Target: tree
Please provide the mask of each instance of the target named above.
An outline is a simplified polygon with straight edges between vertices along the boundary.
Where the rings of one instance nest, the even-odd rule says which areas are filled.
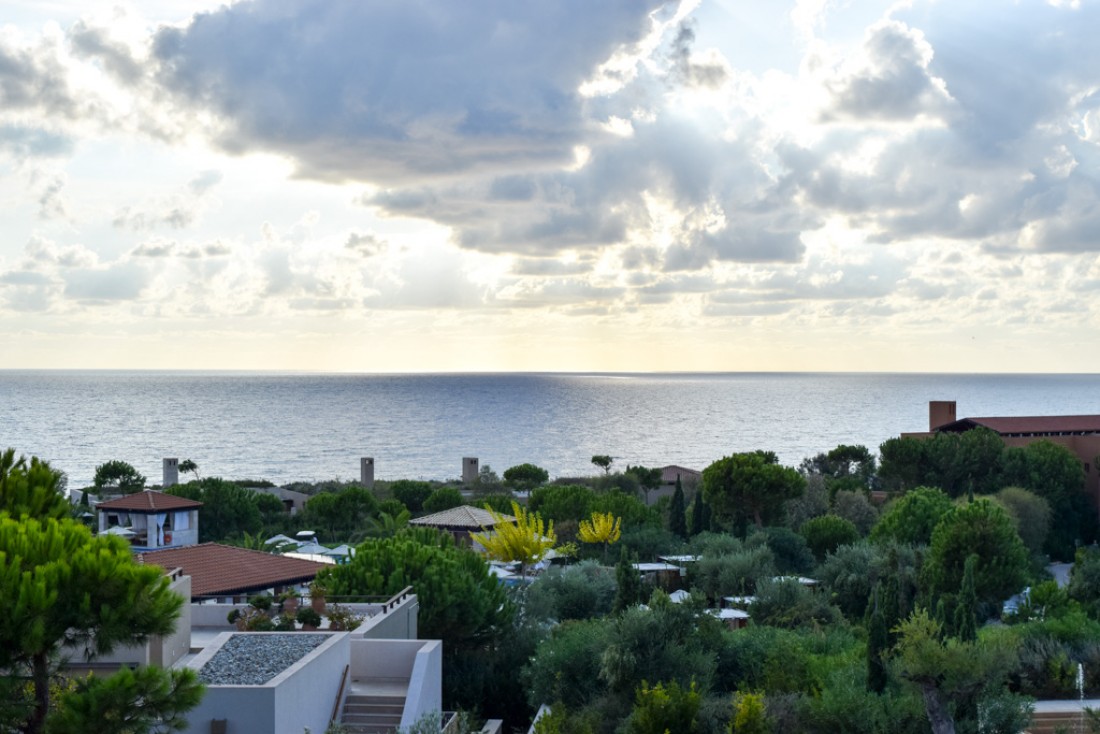
[[[605,475],[610,473],[610,468],[613,462],[613,457],[606,455],[594,455],[591,459],[591,463],[604,470]]]
[[[756,693],[739,692],[734,694],[733,706],[734,714],[730,727],[731,734],[768,734],[771,730],[767,721],[763,695]]]
[[[423,503],[431,494],[433,490],[431,483],[420,481],[403,479],[393,482],[390,486],[390,490],[394,498],[400,501],[412,513],[419,513],[423,508]]]
[[[118,460],[112,460],[96,467],[93,482],[98,494],[102,494],[106,491],[115,491],[125,494],[129,494],[141,491],[145,488],[146,478],[138,472],[131,464]]]
[[[531,492],[528,503],[528,508],[539,513],[545,518],[558,523],[571,520],[578,522],[590,514],[589,506],[595,497],[593,490],[583,485],[559,485],[555,484],[537,488]]]
[[[876,585],[874,591],[870,618],[868,622],[867,659],[867,690],[879,694],[883,693],[888,682],[887,657],[889,646],[889,635],[884,612],[880,604],[880,586]]]
[[[178,463],[178,471],[186,473],[191,473],[196,481],[200,478],[197,463],[190,459],[184,459]]]
[[[1084,492],[1085,475],[1080,461],[1068,448],[1043,439],[1021,448],[1008,448],[1005,453],[1004,485],[1023,487],[1048,501],[1052,515],[1052,524],[1044,548],[1052,557],[1064,560],[1072,559],[1077,542],[1091,540],[1096,514]]]
[[[69,516],[71,512],[70,504],[61,492],[62,474],[34,456],[29,461],[22,455],[16,460],[14,449],[9,448],[0,455],[0,511],[6,511],[13,517],[28,516],[40,518],[52,517],[60,519]]]
[[[662,471],[658,468],[647,468],[643,466],[628,466],[624,473],[635,477],[639,486],[643,491],[646,503],[648,505],[648,492],[660,486],[662,479]]]
[[[423,507],[426,512],[433,513],[439,512],[463,505],[465,501],[460,491],[453,487],[440,487],[433,492],[425,501]]]
[[[546,483],[549,478],[549,472],[531,463],[524,463],[505,470],[503,477],[504,483],[508,486],[521,490],[531,490]]]
[[[681,478],[677,476],[674,493],[669,507],[668,526],[670,531],[685,541],[688,537],[688,532],[686,516],[686,505],[685,498],[682,486]]]
[[[872,505],[863,491],[840,490],[835,493],[833,500],[831,513],[835,515],[851,521],[858,531],[861,537],[867,536],[879,518],[877,509]]]
[[[134,670],[124,667],[109,677],[90,676],[78,682],[72,694],[64,696],[56,713],[50,716],[49,728],[50,734],[83,734],[92,731],[102,734],[149,734],[166,731],[183,731],[189,723],[183,715],[201,701],[204,690],[195,672],[189,669],[167,671],[152,667],[140,667]]]
[[[691,509],[691,516],[690,535],[693,537],[710,529],[710,515],[709,508],[705,505],[702,490],[696,492]]]
[[[614,516],[610,513],[593,513],[590,519],[581,521],[579,528],[579,537],[582,542],[590,544],[603,544],[605,561],[608,547],[617,542],[621,536],[621,519]]]
[[[0,596],[6,604],[0,628],[0,669],[7,675],[26,676],[33,694],[26,718],[18,727],[21,732],[42,732],[51,710],[50,684],[63,647],[83,648],[90,657],[107,654],[120,645],[144,644],[150,636],[172,633],[184,600],[172,592],[161,568],[136,564],[126,541],[113,536],[93,537],[88,529],[70,520],[23,518],[17,520],[0,514]],[[194,692],[195,679],[157,671],[173,678],[170,684]],[[103,689],[88,689],[80,700],[72,699],[72,706],[81,710]],[[160,714],[147,699],[138,710],[127,712],[154,718]],[[134,688],[121,681],[112,687],[116,701],[120,688],[132,693]]]
[[[255,535],[263,529],[263,520],[253,492],[242,488],[236,484],[219,478],[209,477],[202,480],[174,486],[166,489],[166,493],[189,498],[204,503],[199,510],[199,524],[200,542],[216,542],[247,533]]]
[[[749,518],[759,527],[778,518],[781,514],[785,502],[801,495],[807,482],[796,470],[779,465],[777,457],[771,452],[756,451],[731,455],[714,462],[703,471],[702,493],[718,518],[743,527]]]
[[[538,513],[529,512],[513,501],[512,508],[515,523],[509,521],[492,509],[488,510],[494,521],[493,529],[471,534],[471,539],[482,545],[488,555],[495,560],[520,563],[521,575],[525,578],[527,566],[540,561],[551,551],[556,542],[552,521],[545,523]]]
[[[363,487],[353,485],[334,492],[325,490],[314,495],[306,502],[302,520],[313,529],[322,531],[327,538],[347,538],[366,528],[377,515],[379,506],[372,493]]]
[[[1015,662],[1015,653],[1000,638],[981,642],[963,642],[954,638],[944,639],[941,626],[923,610],[918,610],[899,626],[899,639],[894,651],[901,676],[916,685],[921,692],[927,716],[934,734],[955,734],[955,718],[952,713],[952,704],[963,704],[980,690],[998,687]]]
[[[961,589],[967,560],[972,554],[977,556],[975,572],[975,591],[979,604],[991,604],[1000,602],[1022,589],[1027,580],[1028,556],[1011,519],[1003,508],[986,498],[978,498],[974,502],[955,507],[943,519],[933,533],[928,557],[925,562],[923,572],[928,589],[935,596],[946,594],[955,595]]]
[[[955,637],[964,642],[975,642],[977,638],[977,601],[975,581],[975,571],[979,556],[972,554],[966,560],[959,598],[955,610],[953,629]]]
[[[926,453],[927,440],[913,437],[897,437],[888,439],[880,445],[880,463],[878,476],[883,488],[892,491],[904,491],[917,487],[923,482],[927,482]]]
[[[620,560],[616,567],[616,577],[617,587],[612,607],[613,613],[619,613],[638,603],[641,596],[642,582],[639,573],[633,566],[627,551],[624,547],[620,555]]]
[[[367,596],[392,595],[411,585],[414,589],[420,605],[418,625],[420,635],[427,639],[446,639],[450,645],[469,646],[494,637],[508,625],[514,612],[503,587],[489,571],[488,564],[471,549],[456,547],[450,535],[429,529],[406,529],[389,538],[372,538],[359,545],[356,554],[349,563],[324,569],[316,577],[334,596]]]
[[[652,688],[644,679],[637,690],[635,704],[628,723],[628,733],[633,734],[665,734],[669,732],[692,734],[697,731],[697,718],[702,699],[693,681],[688,688],[681,687],[677,681],[671,681],[666,685],[659,683]]]
[[[860,535],[854,524],[848,520],[830,514],[810,519],[804,523],[799,532],[803,535],[808,546],[818,560],[824,560],[827,555],[834,552],[841,546],[853,544],[860,540]]]
[[[1052,514],[1049,502],[1036,494],[1020,487],[1006,487],[993,496],[1008,512],[1012,518],[1022,541],[1030,552],[1034,554],[1041,553],[1050,530]]]
[[[918,544],[929,544],[933,531],[943,517],[950,512],[953,506],[949,497],[939,489],[932,487],[917,487],[889,504],[872,530],[870,536],[873,541],[880,542],[894,541],[899,543]]]

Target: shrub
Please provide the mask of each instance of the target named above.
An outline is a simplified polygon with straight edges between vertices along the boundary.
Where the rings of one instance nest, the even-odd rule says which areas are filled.
[[[860,539],[859,532],[852,522],[834,515],[825,515],[820,517],[812,518],[802,525],[800,532],[806,540],[807,544],[818,560],[823,560],[827,554],[834,552],[840,546],[855,543]]]

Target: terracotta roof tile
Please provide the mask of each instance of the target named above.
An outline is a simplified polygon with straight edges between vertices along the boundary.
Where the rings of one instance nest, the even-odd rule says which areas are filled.
[[[409,521],[410,524],[437,527],[478,529],[491,527],[496,523],[491,514],[483,509],[467,505],[463,505]],[[503,519],[510,522],[516,519],[509,515],[502,515]]]
[[[133,512],[145,512],[149,513],[158,511],[192,509],[201,507],[204,503],[152,490],[145,490],[136,493],[99,503],[96,508],[116,510],[125,510]]]
[[[953,431],[966,430],[976,425],[989,428],[1000,434],[1049,434],[1072,433],[1100,433],[1100,415],[1078,415],[1076,416],[1031,416],[1009,417],[969,417],[938,427],[937,431]]]
[[[159,566],[167,570],[178,568],[191,577],[193,597],[246,593],[272,587],[310,582],[327,564],[213,543],[158,550],[138,554],[139,562]]]

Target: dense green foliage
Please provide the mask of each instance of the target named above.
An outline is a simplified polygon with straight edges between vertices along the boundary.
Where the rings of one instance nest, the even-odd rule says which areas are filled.
[[[423,508],[427,513],[435,513],[463,505],[465,501],[461,493],[457,488],[451,487],[440,487],[433,491],[431,495],[424,501]]]
[[[809,548],[818,560],[823,560],[828,554],[836,551],[840,546],[852,544],[859,540],[860,534],[855,525],[850,521],[832,514],[813,518],[805,522],[799,530]]]
[[[415,514],[421,512],[423,508],[423,504],[433,492],[433,486],[430,482],[403,479],[392,482],[389,488],[392,496],[403,504],[411,512]]]
[[[99,493],[114,492],[128,494],[144,490],[146,478],[131,465],[119,460],[111,460],[95,467],[93,485]]]
[[[0,512],[6,512],[13,517],[28,516],[42,519],[47,517],[58,518],[68,517],[71,513],[70,505],[61,492],[63,475],[35,457],[28,461],[23,455],[16,459],[14,449],[9,448],[0,455]]]
[[[1028,564],[1027,553],[1011,519],[1002,507],[987,499],[980,498],[952,509],[943,519],[933,532],[928,559],[924,565],[924,574],[929,591],[935,595],[955,595],[961,588],[967,560],[971,555],[977,556],[975,575],[975,591],[979,604],[998,604],[1026,586]]]
[[[944,492],[936,488],[922,486],[913,489],[889,504],[878,522],[872,530],[870,537],[877,542],[891,540],[899,543],[918,544],[927,544],[931,541],[932,533],[940,521],[953,507],[951,500]]]
[[[782,518],[784,502],[802,495],[806,481],[796,470],[779,465],[777,457],[771,452],[758,451],[754,452],[734,454],[714,462],[703,470],[702,491],[706,502],[718,518],[744,531],[745,526],[750,519],[757,527],[778,522]]]
[[[166,489],[167,493],[202,502],[203,506],[199,510],[199,542],[216,542],[248,533],[252,535],[259,534],[263,527],[263,520],[257,501],[258,494],[220,478],[209,477]]]
[[[110,652],[119,646],[144,643],[151,635],[165,635],[173,631],[183,600],[169,590],[169,583],[160,568],[135,564],[127,542],[114,536],[93,537],[87,529],[70,520],[24,516],[17,520],[0,513],[0,598],[5,599],[6,611],[0,629],[0,672],[31,681],[32,697],[8,705],[18,731],[40,732],[52,716],[49,688],[62,649],[67,645],[86,650],[92,657]],[[100,710],[118,704],[120,696],[134,695],[132,686],[121,680],[109,684],[113,703],[96,703],[105,688],[86,688],[66,695],[65,702],[72,711]],[[123,712],[144,721],[159,714],[151,701],[143,707],[129,707]],[[193,679],[172,679],[186,690],[195,691]],[[149,681],[169,674],[159,671],[142,675],[142,681]],[[179,701],[184,710],[192,705],[189,698]]]
[[[504,471],[503,478],[505,485],[521,490],[529,490],[546,483],[549,479],[549,473],[544,469],[528,462],[510,468]]]
[[[509,623],[513,610],[500,583],[489,571],[488,564],[472,550],[456,547],[450,535],[432,530],[405,530],[390,538],[368,539],[357,547],[356,556],[347,564],[324,569],[316,577],[334,596],[373,596],[394,594],[412,585],[420,604],[418,628],[421,636],[427,639],[443,639],[455,645],[469,644],[492,636]]]

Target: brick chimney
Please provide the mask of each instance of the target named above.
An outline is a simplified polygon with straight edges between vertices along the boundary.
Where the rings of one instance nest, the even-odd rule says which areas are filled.
[[[929,406],[929,432],[934,431],[940,427],[953,422],[957,420],[956,413],[956,401],[930,401]]]

